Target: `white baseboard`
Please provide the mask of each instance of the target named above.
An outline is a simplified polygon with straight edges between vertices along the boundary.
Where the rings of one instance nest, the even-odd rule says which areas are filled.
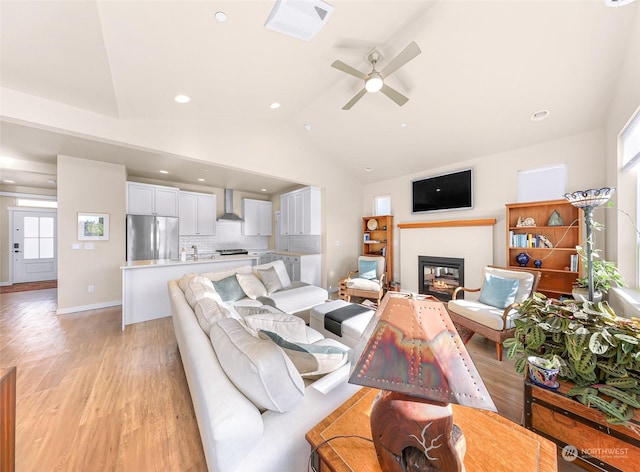
[[[113,307],[122,305],[121,299],[116,301],[112,301],[94,304],[81,306],[70,307],[56,310],[56,315],[62,315],[91,310]]]
[[[13,285],[13,283],[8,281],[3,281],[5,282],[0,282],[0,286],[9,286]]]

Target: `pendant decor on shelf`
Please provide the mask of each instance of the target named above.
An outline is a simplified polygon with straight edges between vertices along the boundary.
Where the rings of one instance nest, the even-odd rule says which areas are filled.
[[[565,224],[564,223],[563,219],[557,210],[554,210],[550,216],[548,221],[547,226],[562,226]]]
[[[525,267],[528,263],[530,259],[528,255],[526,253],[522,252],[515,257],[516,262],[522,267]]]
[[[534,266],[537,268],[541,268],[542,266],[542,260],[540,259],[535,259],[534,262]]]

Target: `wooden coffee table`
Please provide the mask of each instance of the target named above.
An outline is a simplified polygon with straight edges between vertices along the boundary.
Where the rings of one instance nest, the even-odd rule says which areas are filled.
[[[556,447],[554,443],[494,413],[482,410],[453,405],[454,422],[463,430],[466,440],[467,448],[464,462],[467,472],[529,471],[557,472]],[[371,405],[379,390],[363,388],[306,434],[306,438],[312,449],[312,463],[316,472],[351,472],[356,471],[381,472],[373,443],[366,439],[371,439],[369,416]]]

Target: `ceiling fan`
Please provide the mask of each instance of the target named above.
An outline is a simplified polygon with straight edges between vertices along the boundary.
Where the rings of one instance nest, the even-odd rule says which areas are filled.
[[[376,71],[376,64],[380,57],[380,53],[374,49],[368,56],[368,60],[372,65],[372,71],[368,74],[363,73],[339,60],[334,61],[331,66],[346,73],[356,77],[364,81],[364,88],[353,97],[342,109],[347,111],[368,92],[375,92],[380,91],[400,106],[404,105],[408,100],[408,98],[394,89],[384,83],[384,80],[393,73],[421,53],[419,46],[415,42],[411,42],[408,46],[395,57],[380,71]]]

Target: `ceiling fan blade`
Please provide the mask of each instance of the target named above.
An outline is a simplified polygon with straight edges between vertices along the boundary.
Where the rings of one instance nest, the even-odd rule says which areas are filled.
[[[356,77],[366,81],[367,75],[350,66],[339,60],[335,60],[331,65],[333,67],[339,70]]]
[[[394,89],[385,84],[380,91],[400,106],[404,105],[409,99]]]
[[[347,104],[342,107],[343,110],[348,110],[367,93],[366,89],[364,88],[354,96]]]
[[[381,72],[381,75],[385,78],[387,77],[411,60],[421,53],[421,49],[419,47],[416,43],[412,41],[409,45],[388,63]]]

